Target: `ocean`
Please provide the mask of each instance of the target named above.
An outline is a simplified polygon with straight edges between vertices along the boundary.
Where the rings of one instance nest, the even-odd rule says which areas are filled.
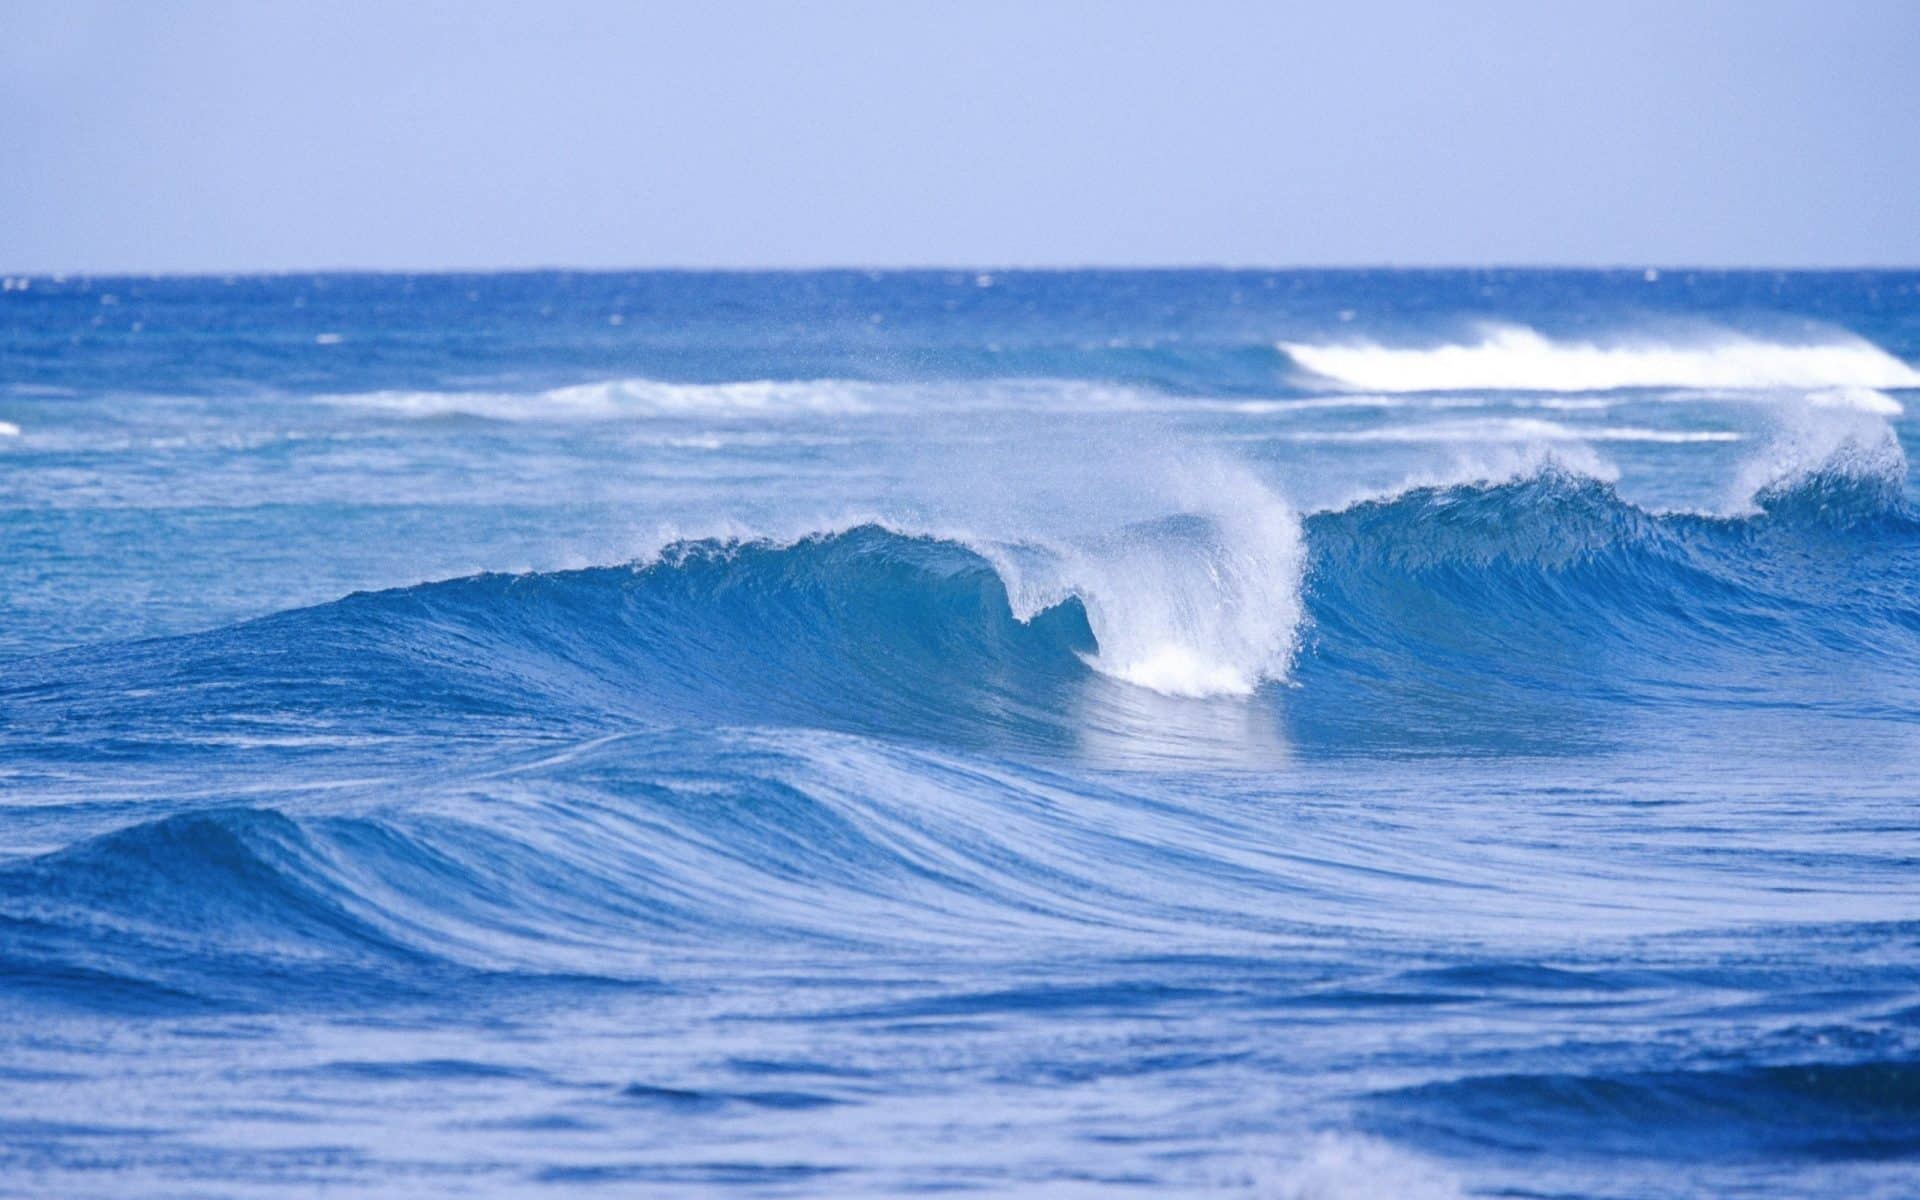
[[[1920,1192],[1920,520],[1911,462],[1920,424],[1920,274],[1632,271],[519,273],[4,279],[0,294],[0,1194],[21,1196],[916,1195],[1382,1197],[1907,1197]]]

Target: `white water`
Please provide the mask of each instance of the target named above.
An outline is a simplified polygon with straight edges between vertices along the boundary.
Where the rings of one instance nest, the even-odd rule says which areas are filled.
[[[1321,344],[1283,341],[1278,346],[1305,370],[1353,389],[1384,393],[1471,390],[1573,392],[1645,387],[1746,389],[1920,388],[1920,372],[1863,339],[1845,337],[1822,343],[1779,343],[1726,333],[1708,341],[1685,343],[1642,338],[1605,343],[1550,339],[1528,327],[1504,324],[1487,326],[1477,342],[1399,348],[1372,342]]]
[[[501,421],[578,421],[659,418],[752,419],[1005,409],[1070,413],[1130,411],[1165,407],[1165,401],[1126,387],[1079,380],[1028,379],[895,383],[851,379],[759,380],[713,383],[685,383],[643,378],[626,378],[531,391],[379,391],[322,396],[323,403],[419,418],[461,415]]]
[[[1219,1181],[1223,1186],[1243,1188],[1259,1200],[1461,1200],[1465,1195],[1460,1179],[1440,1165],[1373,1137],[1328,1132],[1289,1154],[1267,1161],[1249,1158],[1245,1165]]]
[[[1195,697],[1249,694],[1262,683],[1284,679],[1293,656],[1300,617],[1304,552],[1301,522],[1290,506],[1243,466],[1219,460],[1186,461],[1145,486],[1158,487],[1174,520],[1136,524],[1101,538],[1048,546],[1043,553],[1014,553],[1004,546],[978,545],[1006,580],[1015,615],[1024,621],[1072,596],[1082,602],[1099,648],[1088,663],[1105,674],[1170,696]]]
[[[1838,408],[1811,401],[1781,403],[1774,414],[1772,437],[1741,465],[1733,482],[1730,509],[1734,512],[1753,512],[1765,495],[1790,489],[1820,474],[1881,483],[1898,493],[1907,475],[1907,459],[1894,430],[1884,416],[1854,408]]]
[[[1577,426],[1535,418],[1502,417],[1481,419],[1442,421],[1359,430],[1308,430],[1265,435],[1277,439],[1302,443],[1434,443],[1631,442],[1678,444],[1742,441],[1744,435],[1732,430],[1666,430],[1635,426]]]

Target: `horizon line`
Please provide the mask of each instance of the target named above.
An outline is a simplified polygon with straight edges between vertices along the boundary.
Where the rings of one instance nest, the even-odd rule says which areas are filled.
[[[351,266],[152,269],[0,270],[0,275],[10,279],[62,281],[100,279],[215,279],[334,275],[382,276],[579,274],[583,275],[662,274],[712,275],[891,274],[1053,274],[1256,273],[1279,274],[1332,273],[1556,273],[1560,272],[1685,274],[1690,273],[1741,274],[1920,273],[1920,264],[1714,265],[1641,261],[1606,263],[1435,263],[1237,264],[1203,263],[1033,265],[936,263],[912,265],[856,265],[846,264],[755,266],[678,265],[620,266],[520,265],[479,267]]]

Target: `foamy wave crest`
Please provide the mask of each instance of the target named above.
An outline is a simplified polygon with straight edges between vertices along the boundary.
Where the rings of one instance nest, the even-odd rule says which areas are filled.
[[[1817,408],[1846,409],[1883,416],[1901,416],[1904,412],[1904,406],[1892,397],[1870,388],[1841,388],[1812,392],[1807,397],[1808,403]]]
[[[710,384],[685,384],[646,379],[625,379],[524,393],[498,392],[381,391],[324,397],[328,403],[418,417],[463,415],[498,420],[598,419],[641,416],[763,416],[805,414],[845,414],[869,411],[871,386],[844,380],[807,381],[751,381]]]
[[[1156,407],[1153,401],[1133,389],[1077,380],[1017,379],[900,384],[848,379],[762,380],[709,383],[683,383],[631,377],[529,392],[485,391],[383,391],[325,396],[324,403],[414,417],[465,416],[507,421],[599,420],[645,418],[767,418],[857,415],[878,412],[1012,408],[1037,411],[1088,412],[1128,411]]]
[[[17,437],[21,435],[21,430],[19,426],[10,422],[0,421],[0,437]]]
[[[1391,393],[1431,391],[1502,390],[1573,392],[1652,387],[1731,389],[1920,388],[1920,372],[1871,343],[1852,337],[1821,343],[1776,343],[1731,334],[1689,345],[1643,339],[1604,344],[1590,341],[1555,341],[1526,326],[1489,325],[1476,343],[1397,348],[1368,342],[1329,344],[1282,342],[1279,348],[1307,371],[1356,390]]]
[[[1761,450],[1742,465],[1734,483],[1733,507],[1740,511],[1775,508],[1791,497],[1844,495],[1873,509],[1896,506],[1903,492],[1908,463],[1895,431],[1881,414],[1852,407],[1835,407],[1812,400],[1806,403],[1782,405],[1777,413],[1774,434]]]
[[[1576,426],[1534,418],[1490,418],[1484,419],[1432,422],[1359,430],[1301,431],[1269,436],[1300,443],[1445,443],[1624,442],[1679,444],[1741,441],[1744,435],[1730,430],[1667,430],[1635,426]]]
[[[1005,580],[1015,615],[1024,622],[1072,597],[1080,600],[1099,648],[1086,661],[1102,673],[1170,696],[1191,697],[1250,694],[1262,683],[1284,679],[1295,650],[1305,555],[1300,520],[1291,508],[1243,467],[1223,462],[1187,464],[1168,480],[1169,502],[1182,515],[1146,522],[1088,542],[1043,548],[976,545]]]
[[[1466,1195],[1458,1178],[1440,1166],[1371,1137],[1325,1133],[1296,1153],[1264,1161],[1249,1158],[1237,1169],[1230,1169],[1220,1183],[1249,1190],[1253,1196],[1275,1200],[1458,1200]]]
[[[1445,462],[1436,468],[1407,474],[1394,487],[1356,489],[1337,502],[1315,511],[1321,514],[1342,512],[1367,503],[1396,501],[1414,492],[1466,487],[1488,489],[1533,481],[1559,480],[1586,481],[1612,486],[1621,476],[1617,465],[1582,442],[1566,443],[1535,441],[1522,443],[1469,444],[1453,447]]]

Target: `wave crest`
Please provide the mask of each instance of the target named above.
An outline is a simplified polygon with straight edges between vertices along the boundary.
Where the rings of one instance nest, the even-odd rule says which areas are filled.
[[[682,382],[634,377],[523,391],[377,391],[321,396],[325,404],[413,418],[463,417],[512,422],[695,418],[726,420],[822,417],[926,411],[1020,410],[1099,413],[1157,407],[1165,404],[1131,387],[1072,379],[1018,378],[940,382],[894,383],[850,378],[770,379],[711,382]]]
[[[1098,648],[1086,661],[1107,675],[1172,696],[1248,695],[1260,684],[1284,679],[1296,644],[1304,554],[1300,521],[1289,506],[1245,470],[1222,463],[1195,466],[1178,476],[1176,504],[1186,515],[1140,524],[1089,542],[1014,553],[990,544],[977,544],[1007,581],[1015,613],[1023,620],[1074,597],[1083,605]]]
[[[1857,338],[1806,344],[1771,342],[1732,334],[1690,345],[1650,340],[1625,340],[1615,343],[1550,339],[1532,328],[1492,324],[1476,342],[1400,348],[1371,342],[1322,343],[1282,342],[1278,347],[1307,371],[1351,389],[1386,393],[1483,390],[1571,392],[1660,387],[1728,389],[1920,388],[1920,372],[1872,344]]]
[[[1882,416],[1861,409],[1839,409],[1811,403],[1783,406],[1776,414],[1774,435],[1761,451],[1742,465],[1735,483],[1736,501],[1778,516],[1793,514],[1829,519],[1869,517],[1903,511],[1908,461],[1895,431]]]
[[[364,595],[200,635],[71,651],[18,662],[0,693],[0,740],[46,762],[87,751],[75,729],[178,746],[182,756],[381,755],[462,737],[477,718],[502,737],[646,726],[824,729],[954,747],[1078,753],[1097,742],[1129,748],[1114,758],[1166,760],[1253,743],[1253,724],[1197,720],[1201,712],[1280,715],[1292,746],[1420,748],[1422,737],[1504,745],[1529,726],[1579,746],[1560,723],[1638,695],[1728,695],[1876,714],[1920,706],[1906,662],[1920,651],[1920,525],[1892,501],[1888,476],[1831,459],[1762,489],[1760,511],[1741,518],[1650,512],[1622,500],[1608,484],[1552,463],[1513,481],[1420,488],[1300,519],[1251,480],[1196,480],[1213,509],[1133,525],[1104,539],[1074,544],[999,543],[904,534],[872,524],[796,540],[675,543],[648,564],[515,576],[479,576]],[[1257,705],[1181,705],[1153,697],[1259,696]],[[1834,655],[1851,655],[1847,689],[1834,690]]]

